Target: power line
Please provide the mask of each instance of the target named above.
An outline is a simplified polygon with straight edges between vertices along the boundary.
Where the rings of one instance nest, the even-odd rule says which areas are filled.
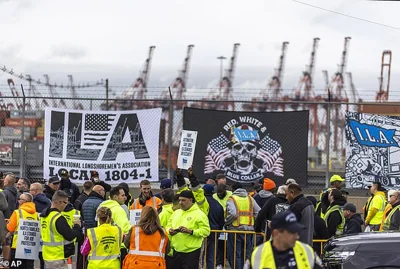
[[[335,11],[324,8],[310,4],[296,0],[291,0],[294,2],[318,9],[322,10],[339,15],[354,19],[369,23],[385,27],[397,30],[400,30],[400,28],[384,24],[376,22],[361,18],[350,15],[349,15]]]

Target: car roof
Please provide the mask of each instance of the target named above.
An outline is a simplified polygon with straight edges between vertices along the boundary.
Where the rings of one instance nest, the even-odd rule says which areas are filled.
[[[387,232],[376,232],[362,233],[338,237],[332,240],[332,244],[333,243],[337,245],[350,245],[364,243],[395,242],[400,242],[400,232],[398,231],[391,231]]]

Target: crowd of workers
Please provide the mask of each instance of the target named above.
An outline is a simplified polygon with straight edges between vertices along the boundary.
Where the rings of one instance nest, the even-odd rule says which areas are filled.
[[[374,182],[370,188],[371,196],[363,209],[363,218],[357,212],[355,205],[347,202],[348,191],[343,190],[344,179],[335,174],[330,178],[331,187],[321,193],[319,201],[313,196],[305,197],[301,188],[294,179],[288,179],[284,185],[278,187],[272,179],[266,178],[253,185],[254,192],[249,193],[238,181],[228,186],[224,175],[217,175],[215,179],[208,179],[202,187],[190,168],[186,179],[181,170],[177,170],[175,180],[165,179],[161,181],[159,193],[153,194],[150,181],[144,180],[140,181],[140,196],[133,198],[126,183],[113,187],[99,179],[98,172],[92,172],[91,179],[84,183],[82,192],[70,181],[68,171],[62,170],[58,176],[50,178],[44,187],[39,183],[30,183],[29,179],[15,177],[12,173],[1,175],[0,208],[0,238],[2,242],[3,267],[33,269],[35,261],[16,257],[17,235],[21,219],[40,221],[42,246],[38,257],[41,269],[68,269],[68,257],[75,255],[77,269],[162,268],[186,269],[197,268],[223,268],[228,260],[230,268],[288,268],[321,268],[321,244],[312,245],[314,239],[326,239],[335,236],[362,232],[364,227],[366,231],[400,230],[400,191],[389,191],[387,203],[386,192],[379,182]]]

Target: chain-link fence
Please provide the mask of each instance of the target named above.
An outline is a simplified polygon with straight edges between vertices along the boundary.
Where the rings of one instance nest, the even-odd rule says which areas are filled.
[[[356,111],[372,113],[396,114],[397,106],[387,103],[350,103],[332,102],[322,99],[317,102],[295,101],[285,101],[273,102],[252,100],[248,101],[219,100],[219,98],[193,100],[171,100],[169,94],[164,95],[163,99],[157,98],[150,99],[137,96],[133,99],[118,99],[113,96],[109,95],[108,83],[104,86],[84,92],[88,89],[84,89],[78,94],[89,96],[76,98],[53,96],[43,98],[44,94],[29,95],[21,88],[20,93],[10,91],[9,96],[0,96],[0,171],[14,172],[19,176],[23,176],[35,180],[42,180],[43,167],[44,113],[45,106],[61,108],[92,110],[129,110],[162,107],[162,114],[159,147],[159,164],[160,178],[171,176],[176,166],[183,120],[183,106],[192,107],[236,111],[255,111],[259,112],[274,111],[286,111],[309,110],[308,161],[308,174],[307,187],[313,189],[320,189],[325,186],[328,178],[334,173],[344,176],[345,168],[345,111]]]

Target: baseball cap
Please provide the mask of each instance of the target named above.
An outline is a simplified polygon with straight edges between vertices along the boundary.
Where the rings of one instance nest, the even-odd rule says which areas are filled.
[[[334,175],[332,175],[330,179],[330,183],[337,181],[343,182],[346,180],[340,176],[336,174]]]
[[[276,186],[275,182],[272,180],[268,178],[264,178],[263,185],[263,189],[265,190],[269,190],[267,191],[274,189]]]
[[[214,186],[210,184],[205,184],[203,187],[204,193],[207,194],[213,194],[214,190]]]
[[[165,178],[161,180],[160,184],[160,188],[162,189],[171,188],[171,180],[167,178]]]
[[[69,174],[67,170],[65,169],[61,169],[59,172],[59,174],[61,178],[68,177],[69,177]]]
[[[288,231],[291,233],[300,233],[301,230],[305,229],[305,226],[304,226],[298,222],[296,217],[294,213],[290,211],[285,211],[277,214],[272,217],[271,224],[271,230],[278,229],[283,229]]]
[[[98,177],[99,175],[100,174],[96,171],[91,171],[91,177]]]
[[[51,183],[56,184],[60,182],[60,178],[59,180],[58,176],[53,176],[55,177],[51,177],[48,181],[48,185],[49,184]]]
[[[341,208],[344,210],[349,210],[351,212],[356,213],[356,206],[352,203],[347,203]]]
[[[285,185],[294,184],[292,183],[297,184],[296,180],[292,178],[291,178],[287,179],[287,181],[285,183]]]

